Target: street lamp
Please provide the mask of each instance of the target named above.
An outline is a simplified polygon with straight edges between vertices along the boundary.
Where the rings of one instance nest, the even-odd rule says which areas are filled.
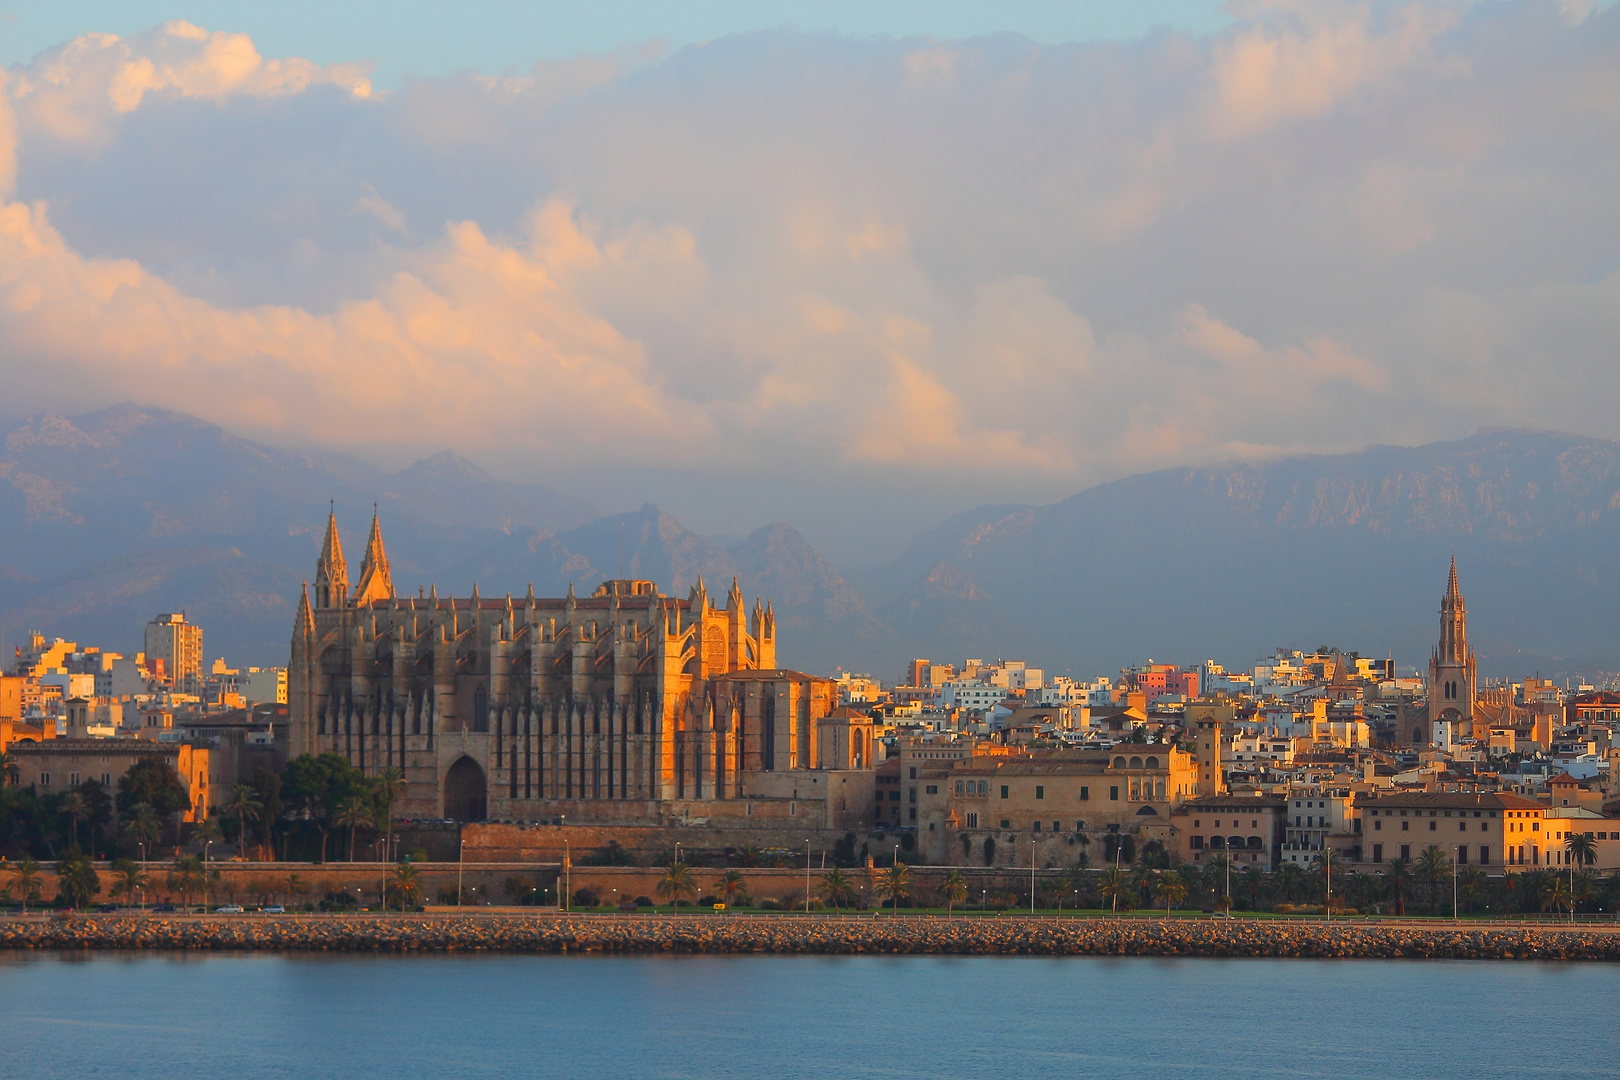
[[[386,854],[382,853],[382,849],[387,842],[385,839],[379,839],[373,847],[379,851],[380,877],[380,911],[386,913]]]
[[[891,867],[891,871],[895,877],[894,886],[898,886],[899,865],[898,860],[899,843],[894,844],[894,855]],[[898,891],[891,892],[892,915],[897,916],[898,912]]]
[[[805,842],[807,846],[807,856],[805,880],[805,910],[808,915],[810,909],[810,884],[811,862],[811,841],[808,837]]]
[[[1031,865],[1031,888],[1030,911],[1032,918],[1035,912],[1035,883],[1036,861],[1036,843],[1032,835],[1031,840],[1032,844]]]
[[[566,912],[571,910],[571,853],[570,842],[565,838],[564,883],[563,910]]]
[[[457,904],[458,911],[462,908],[463,881],[463,871],[465,840],[463,839],[459,841],[458,854],[458,881]]]
[[[209,851],[212,841],[210,840],[205,841],[204,860],[204,915],[208,913],[210,895],[208,870],[209,862]]]

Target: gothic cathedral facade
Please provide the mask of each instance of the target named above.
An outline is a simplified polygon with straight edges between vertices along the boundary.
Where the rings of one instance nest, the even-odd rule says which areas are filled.
[[[403,817],[614,824],[734,821],[738,824],[833,827],[840,821],[829,798],[839,775],[872,771],[871,719],[839,709],[833,681],[777,668],[775,611],[757,599],[749,612],[735,579],[723,607],[715,607],[700,578],[684,600],[663,594],[647,580],[605,580],[590,597],[551,599],[483,599],[475,584],[469,598],[396,597],[378,520],[374,517],[358,581],[351,590],[334,513],[329,520],[312,591],[306,586],[295,617],[288,677],[291,754],[335,752],[369,775],[398,768],[406,781]]]

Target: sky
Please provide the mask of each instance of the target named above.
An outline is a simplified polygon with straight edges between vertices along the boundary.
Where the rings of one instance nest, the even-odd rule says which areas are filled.
[[[916,531],[975,504],[1051,500],[1146,469],[1461,437],[1483,426],[1528,426],[1620,437],[1620,212],[1620,10],[1579,0],[1460,3],[764,3],[563,5],[0,3],[0,418],[79,412],[126,399],[198,413],[252,439],[345,450],[393,467],[450,447],[504,478],[542,481],[616,511],[655,501],[701,533],[734,534],[786,519],[843,566],[888,558]]]

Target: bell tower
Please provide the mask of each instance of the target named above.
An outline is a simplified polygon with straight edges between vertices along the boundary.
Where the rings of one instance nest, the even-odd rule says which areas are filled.
[[[1434,722],[1449,721],[1459,725],[1455,735],[1472,735],[1473,708],[1476,697],[1476,658],[1466,639],[1466,606],[1459,587],[1455,560],[1453,556],[1448,585],[1442,600],[1439,641],[1431,656],[1428,676],[1428,730],[1423,741],[1432,739]]]

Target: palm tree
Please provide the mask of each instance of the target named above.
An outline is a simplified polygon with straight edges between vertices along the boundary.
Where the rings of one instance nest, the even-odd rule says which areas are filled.
[[[1156,899],[1164,903],[1167,917],[1172,907],[1186,898],[1188,890],[1185,880],[1178,873],[1168,872],[1161,872],[1155,882],[1155,891]]]
[[[1305,882],[1305,873],[1298,863],[1284,863],[1274,876],[1278,893],[1285,901],[1292,902],[1302,894]]]
[[[338,828],[347,828],[349,832],[348,861],[352,863],[356,830],[360,827],[368,827],[374,824],[373,816],[365,800],[357,796],[351,796],[340,803],[332,823]]]
[[[954,914],[954,903],[965,901],[968,891],[967,881],[964,874],[959,870],[953,869],[948,872],[942,880],[938,890],[940,898],[947,902],[949,916]]]
[[[835,907],[835,913],[839,912],[842,906],[853,906],[857,899],[857,891],[853,882],[843,869],[836,866],[822,877],[819,889],[824,900]]]
[[[676,862],[669,865],[656,883],[655,892],[660,900],[668,900],[676,904],[682,899],[689,899],[696,895],[698,887],[689,870],[684,862]]]
[[[1116,866],[1110,866],[1103,873],[1099,891],[1102,897],[1110,901],[1113,912],[1117,914],[1123,904],[1125,910],[1129,911],[1133,906],[1133,888],[1125,871]]]
[[[20,892],[23,915],[27,913],[26,905],[30,899],[38,899],[41,885],[41,876],[38,863],[31,857],[25,856],[9,866],[10,886]]]
[[[911,890],[910,868],[905,864],[898,861],[878,872],[874,891],[880,896],[888,899],[892,902],[893,910],[896,914],[900,900],[910,896]]]
[[[1240,877],[1240,887],[1251,909],[1257,909],[1260,905],[1261,893],[1266,881],[1267,875],[1256,865],[1250,865],[1244,869]]]
[[[1561,878],[1554,876],[1544,885],[1540,906],[1543,911],[1558,911],[1567,910],[1573,912],[1573,898],[1569,885]]]
[[[81,855],[59,861],[57,870],[59,895],[75,910],[87,906],[100,891],[101,885],[99,877],[88,857]]]
[[[732,869],[726,871],[720,880],[718,888],[719,894],[728,909],[739,903],[747,904],[750,898],[746,882],[739,870]]]
[[[227,799],[222,808],[225,813],[236,816],[239,824],[238,853],[245,855],[247,834],[245,824],[247,817],[256,815],[263,809],[263,802],[256,788],[244,782],[238,782],[231,790]]]
[[[117,897],[122,896],[132,901],[145,889],[148,879],[146,871],[141,868],[140,864],[127,858],[115,860],[111,868],[115,880],[110,892],[111,896]]]
[[[1325,905],[1331,902],[1330,894],[1333,882],[1342,878],[1344,872],[1342,859],[1337,850],[1326,845],[1319,851],[1312,861],[1313,874],[1321,878]]]
[[[162,824],[154,808],[145,802],[135,805],[120,826],[120,830],[128,841],[143,846],[143,849],[149,851],[162,835]]]
[[[404,862],[395,867],[390,887],[400,903],[402,910],[415,902],[421,891],[417,868],[412,863]]]
[[[1204,871],[1207,887],[1211,889],[1218,898],[1217,907],[1229,908],[1231,900],[1228,880],[1231,863],[1229,857],[1222,852],[1211,856],[1205,867]]]
[[[406,790],[406,782],[402,771],[395,767],[387,767],[380,772],[376,781],[376,793],[378,800],[382,803],[386,822],[386,840],[385,854],[392,852],[393,817],[394,807]]]
[[[189,899],[192,894],[203,890],[206,886],[206,877],[201,860],[196,856],[185,856],[176,860],[172,868],[167,874],[165,883],[168,890],[181,892],[183,906],[189,907]]]
[[[1451,860],[1442,849],[1434,845],[1429,845],[1420,855],[1417,862],[1417,874],[1420,880],[1424,882],[1429,892],[1429,905],[1432,913],[1437,906],[1440,889],[1443,883],[1450,881],[1453,873]]]
[[[744,845],[737,853],[737,859],[744,868],[755,868],[760,865],[761,857],[760,849],[754,845]]]
[[[69,829],[69,850],[77,848],[76,831],[79,822],[88,818],[90,814],[90,807],[81,792],[69,791],[59,802],[59,812],[67,817]]]
[[[1457,882],[1459,897],[1463,902],[1467,911],[1472,913],[1485,887],[1485,874],[1478,867],[1470,866],[1457,871]]]
[[[1404,916],[1406,896],[1410,893],[1412,882],[1410,865],[1407,859],[1397,856],[1389,862],[1388,885],[1397,915]]]
[[[301,808],[307,820],[314,824],[320,836],[320,863],[326,864],[326,850],[329,827],[326,816],[326,807],[322,798],[318,795],[311,793],[304,796],[301,801]]]
[[[1596,862],[1597,855],[1596,837],[1591,833],[1583,832],[1570,832],[1565,839],[1565,847],[1571,865],[1590,865]]]

